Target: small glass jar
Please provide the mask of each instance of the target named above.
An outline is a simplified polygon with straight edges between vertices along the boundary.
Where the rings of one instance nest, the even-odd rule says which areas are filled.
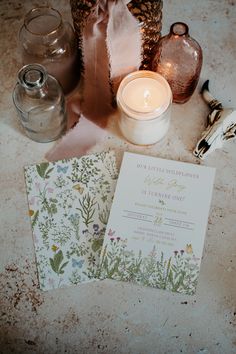
[[[117,104],[120,111],[119,122],[120,129],[124,137],[131,143],[139,145],[146,145],[153,144],[161,140],[166,134],[169,128],[171,115],[172,95],[170,87],[167,81],[161,75],[150,71],[142,70],[131,73],[122,80],[117,93]]]
[[[43,66],[38,64],[30,64],[23,67],[18,74],[18,81],[13,92],[13,101],[20,119],[21,124],[23,127],[27,136],[33,140],[39,142],[49,142],[57,139],[65,132],[67,121],[65,107],[65,99],[61,87],[55,78],[47,74],[47,72]]]
[[[63,21],[60,13],[55,9],[48,7],[38,7],[29,11],[25,16],[24,23],[19,32],[19,41],[23,65],[35,63],[38,63],[43,65],[49,73],[57,79],[61,85],[65,94],[67,94],[73,90],[79,81],[79,75],[80,69],[79,65],[77,44],[75,34],[71,25],[67,22]]]

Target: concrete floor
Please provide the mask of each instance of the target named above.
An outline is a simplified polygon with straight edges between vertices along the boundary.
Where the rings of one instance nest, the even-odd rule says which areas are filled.
[[[1,161],[0,186],[1,209],[0,214],[0,314],[0,353],[102,353],[106,354],[203,353],[236,353],[236,230],[235,226],[236,214],[236,140],[229,142],[220,150],[212,154],[201,164],[216,167],[217,171],[197,293],[192,297],[107,280],[42,293],[38,288],[31,229],[27,212],[27,204],[23,172],[23,166],[43,160],[45,154],[53,144],[36,144],[23,135],[18,125],[11,97],[20,63],[19,53],[17,47],[17,34],[26,11],[35,5],[47,3],[46,1],[14,1],[1,0],[0,5],[0,51],[1,55],[0,74],[1,81],[0,90],[1,113],[0,120],[0,157]],[[149,148],[135,147],[114,136],[109,136],[100,144],[93,148],[90,152],[101,151],[109,147],[115,149],[119,158],[124,150],[143,153],[165,158],[196,163],[200,162],[193,156],[192,151],[203,130],[208,110],[199,93],[199,88],[204,81],[209,78],[212,91],[222,102],[225,106],[236,106],[235,84],[236,80],[235,62],[236,58],[236,0],[164,0],[163,15],[163,34],[167,32],[170,24],[179,20],[189,24],[190,33],[202,45],[204,62],[198,89],[189,102],[184,105],[174,105],[171,127],[166,138],[161,142]],[[70,15],[69,0],[54,0],[49,2],[61,11],[66,18]]]

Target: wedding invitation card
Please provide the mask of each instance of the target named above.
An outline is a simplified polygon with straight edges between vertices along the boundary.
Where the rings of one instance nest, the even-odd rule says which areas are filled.
[[[122,163],[102,249],[100,263],[101,268],[100,273],[100,278],[110,278],[121,281],[135,282],[142,285],[156,287],[190,295],[195,293],[197,284],[212,193],[215,170],[213,168],[130,153],[125,153]]]
[[[40,164],[25,167],[25,177],[28,197],[29,211],[32,227],[39,281],[41,289],[46,290],[87,281],[97,277],[99,258],[116,183],[117,173],[114,152],[104,152],[103,153],[53,162],[44,162]]]

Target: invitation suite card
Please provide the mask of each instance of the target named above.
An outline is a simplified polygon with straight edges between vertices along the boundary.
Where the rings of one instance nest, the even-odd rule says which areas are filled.
[[[135,154],[126,152],[123,159],[101,253],[101,266],[100,277],[133,282],[140,284],[187,294],[195,294],[202,254],[215,173],[214,169],[197,165]]]
[[[25,177],[28,197],[29,211],[32,227],[39,281],[41,289],[46,290],[72,284],[77,284],[97,277],[99,258],[117,178],[117,173],[114,152],[106,152],[98,154],[90,155],[79,158],[74,158],[51,163],[45,162],[25,168]]]

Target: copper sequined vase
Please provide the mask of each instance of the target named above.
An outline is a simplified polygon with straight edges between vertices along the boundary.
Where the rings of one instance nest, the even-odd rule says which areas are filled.
[[[163,4],[162,0],[151,1],[139,0],[132,0],[127,5],[131,13],[137,18],[140,23],[143,42],[142,45],[142,61],[140,69],[145,70],[151,70],[152,61],[155,54],[155,48],[159,40],[161,35],[162,23],[162,8]]]
[[[157,0],[153,1],[147,0],[133,0],[128,2],[127,6],[129,10],[135,18],[139,21],[140,25],[140,29],[142,34],[142,61],[140,69],[151,69],[152,62],[155,52],[155,47],[161,35],[162,23],[162,8],[163,4],[162,0]],[[87,18],[90,14],[97,2],[97,0],[70,0],[72,17],[73,18],[74,26],[77,37],[80,44],[79,49],[82,58],[81,50],[82,32]]]
[[[173,23],[170,29],[170,33],[160,39],[156,48],[156,52],[152,66],[152,70],[157,72],[166,78],[171,88],[173,95],[173,102],[178,103],[184,103],[188,101],[192,95],[198,83],[202,65],[202,51],[200,46],[196,40],[190,37],[188,26],[182,22]]]

